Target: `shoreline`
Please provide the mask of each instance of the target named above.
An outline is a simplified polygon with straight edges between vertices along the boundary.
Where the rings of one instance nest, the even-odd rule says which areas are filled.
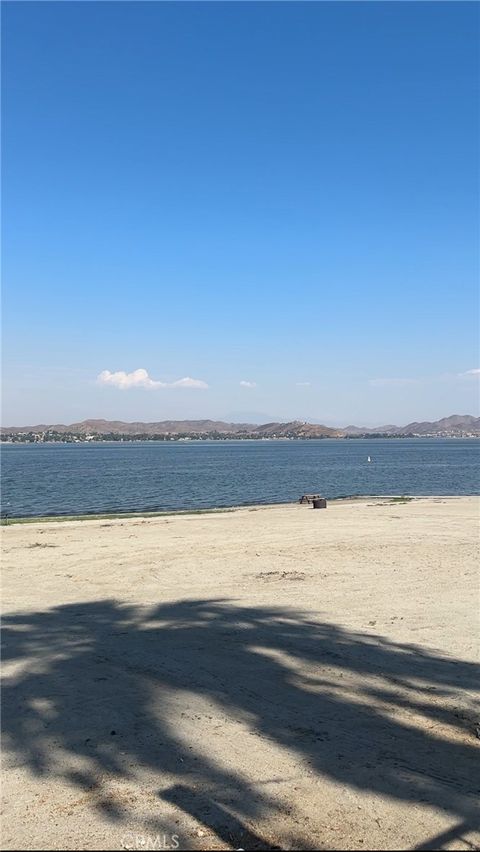
[[[366,434],[360,435],[300,437],[282,437],[244,438],[237,436],[230,438],[173,438],[169,439],[159,438],[129,439],[129,438],[105,440],[85,440],[59,441],[55,440],[45,441],[16,441],[0,440],[0,448],[7,446],[23,447],[28,446],[52,446],[56,445],[65,446],[92,446],[108,444],[176,444],[180,443],[199,444],[205,443],[218,444],[232,442],[252,443],[267,442],[277,443],[294,442],[367,440],[383,441],[401,440],[480,440],[480,434],[452,435],[422,434],[403,434],[384,435]]]
[[[244,510],[277,509],[300,505],[299,500],[285,502],[237,504],[229,506],[177,509],[151,510],[104,512],[41,515],[9,516],[0,518],[0,526],[8,526],[16,524],[67,522],[126,519],[147,519],[161,517],[168,517],[228,513]],[[327,498],[327,503],[342,503],[386,500],[393,504],[406,503],[411,501],[432,499],[451,500],[479,497],[478,493],[452,495],[436,494],[417,495],[405,494],[399,494],[351,495]]]

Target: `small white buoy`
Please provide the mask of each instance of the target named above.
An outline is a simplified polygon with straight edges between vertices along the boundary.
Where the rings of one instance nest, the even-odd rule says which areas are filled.
[[[369,462],[371,462],[371,458],[369,455],[367,458],[367,462],[371,463]]]

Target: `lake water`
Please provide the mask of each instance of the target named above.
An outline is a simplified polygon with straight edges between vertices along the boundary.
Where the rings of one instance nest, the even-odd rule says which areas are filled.
[[[480,490],[480,439],[406,439],[342,440],[324,439],[304,441],[223,441],[2,445],[2,507],[11,516],[53,515],[104,512],[204,508],[295,501],[304,493],[315,492],[330,498],[352,495],[403,494],[410,495],[447,495],[478,494]]]

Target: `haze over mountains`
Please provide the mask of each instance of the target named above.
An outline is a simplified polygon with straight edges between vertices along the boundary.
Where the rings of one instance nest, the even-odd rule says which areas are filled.
[[[216,434],[232,437],[294,437],[303,438],[326,437],[353,437],[365,435],[438,435],[457,436],[466,435],[480,436],[480,418],[469,415],[454,415],[435,421],[412,422],[402,427],[390,424],[376,427],[349,426],[337,429],[320,424],[316,424],[299,421],[265,423],[260,425],[249,423],[234,423],[210,420],[189,420],[179,421],[169,420],[157,422],[130,422],[93,419],[70,424],[40,424],[32,426],[14,426],[1,428],[1,434],[5,436],[28,433],[38,434],[51,433],[84,436],[117,435],[131,436],[182,435],[205,436]]]

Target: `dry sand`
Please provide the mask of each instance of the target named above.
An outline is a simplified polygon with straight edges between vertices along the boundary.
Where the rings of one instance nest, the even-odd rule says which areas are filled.
[[[478,710],[474,705],[478,651],[478,498],[428,498],[405,503],[368,500],[330,503],[326,512],[299,505],[242,509],[227,513],[121,520],[12,525],[3,528],[4,652],[3,713],[3,849],[211,848],[222,849],[478,849]]]

